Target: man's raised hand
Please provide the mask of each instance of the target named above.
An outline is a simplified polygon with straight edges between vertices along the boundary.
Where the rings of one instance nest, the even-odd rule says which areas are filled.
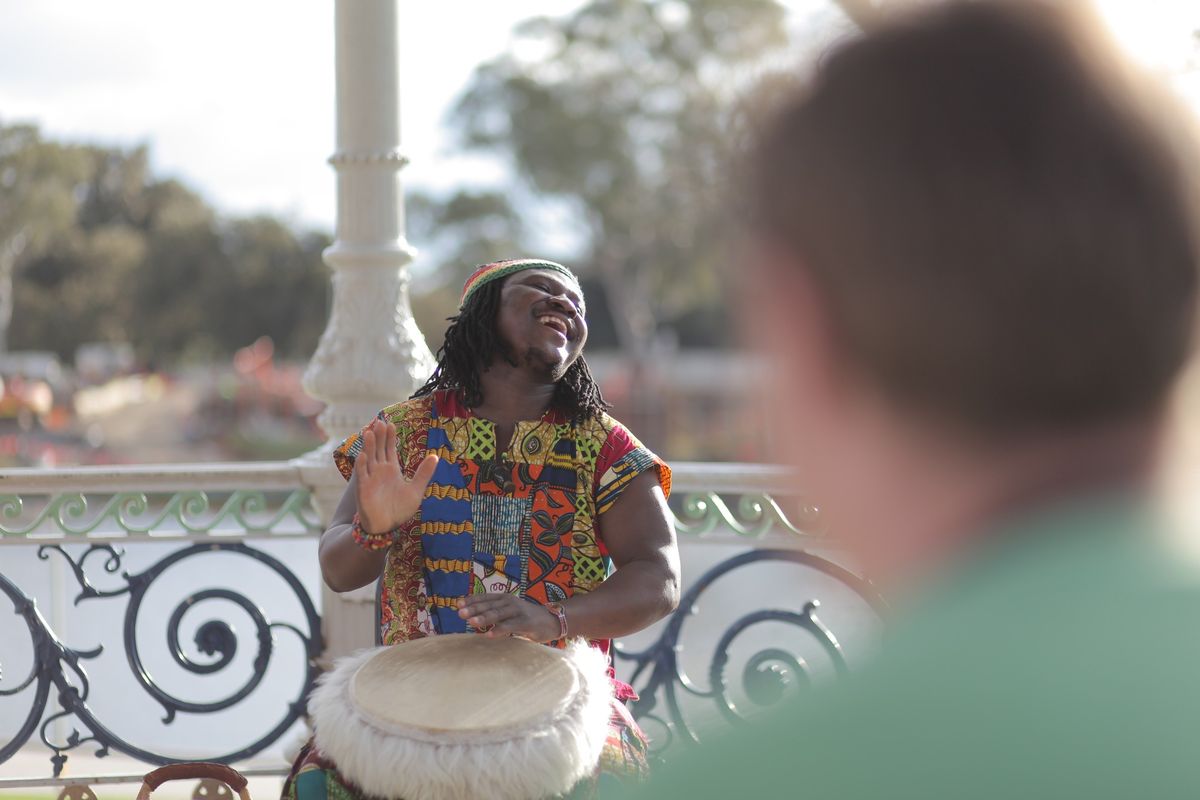
[[[355,461],[356,497],[360,524],[366,533],[381,533],[389,531],[408,521],[416,514],[439,458],[431,453],[421,462],[411,481],[405,478],[398,457],[396,445],[396,430],[394,424],[376,418],[364,431],[362,451]]]

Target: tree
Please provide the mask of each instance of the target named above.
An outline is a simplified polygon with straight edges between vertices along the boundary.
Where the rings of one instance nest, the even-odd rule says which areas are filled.
[[[66,147],[43,141],[36,127],[26,125],[0,127],[0,354],[8,349],[9,330],[14,310],[14,281],[19,263],[42,250],[61,232],[69,227],[76,214],[80,189],[86,177],[88,164],[87,153],[81,148]]]
[[[507,157],[523,184],[540,201],[562,204],[579,221],[583,242],[575,262],[602,279],[616,312],[621,346],[635,359],[655,336],[656,318],[669,320],[698,308],[720,308],[720,267],[728,260],[729,216],[725,198],[735,142],[739,94],[767,56],[787,41],[783,8],[773,0],[593,0],[566,18],[535,18],[519,25],[511,52],[479,67],[451,117],[465,148],[495,152]]]
[[[628,395],[619,398],[622,416],[652,444],[658,439],[664,399],[653,364],[663,328],[690,333],[711,346],[731,343],[723,280],[732,234],[730,178],[743,120],[739,98],[772,54],[787,42],[784,9],[775,0],[592,0],[567,17],[538,17],[519,25],[509,52],[478,67],[448,121],[463,149],[501,155],[519,180],[502,192],[457,193],[438,208],[418,197],[412,238],[423,246],[421,220],[434,220],[434,249],[455,275],[494,256],[546,251],[535,220],[546,212],[573,220],[575,236],[559,256],[602,285],[627,374]]]
[[[312,352],[325,322],[329,278],[320,256],[330,239],[322,233],[297,233],[271,218],[222,219],[197,194],[178,181],[154,179],[145,147],[125,149],[48,142],[31,126],[0,127],[0,341],[10,338],[14,347],[53,351],[69,359],[80,344],[92,341],[130,342],[144,360],[167,364],[188,357],[222,357],[266,334],[275,341],[277,353],[304,358]],[[4,314],[15,306],[16,318]]]

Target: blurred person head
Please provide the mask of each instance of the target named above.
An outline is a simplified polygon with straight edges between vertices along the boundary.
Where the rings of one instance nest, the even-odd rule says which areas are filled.
[[[476,268],[465,284],[458,314],[450,318],[443,343],[437,353],[437,367],[428,381],[413,396],[423,396],[440,389],[459,390],[467,407],[477,407],[483,400],[482,375],[490,369],[524,370],[539,379],[555,383],[553,406],[576,422],[598,415],[608,407],[581,354],[588,336],[585,302],[577,276],[562,264],[538,259],[518,259],[488,263]]]
[[[996,518],[1067,495],[1141,487],[1151,474],[1170,389],[1190,351],[1195,313],[1198,252],[1186,165],[1160,112],[1149,110],[1152,93],[1119,63],[1088,21],[1047,3],[956,2],[898,19],[830,54],[807,87],[792,91],[760,133],[751,157],[747,319],[752,335],[778,358],[783,437],[803,488],[822,506],[830,526],[852,540],[874,574],[897,577],[931,565]]]

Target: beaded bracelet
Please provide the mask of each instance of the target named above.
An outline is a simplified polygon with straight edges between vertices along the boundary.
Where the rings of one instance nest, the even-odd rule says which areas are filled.
[[[369,533],[363,529],[359,515],[355,512],[352,524],[352,535],[355,542],[364,549],[371,551],[386,550],[393,542],[396,530],[377,533]]]
[[[556,602],[549,602],[546,607],[557,619],[560,629],[558,640],[566,639],[568,635],[568,624],[565,610],[561,604]]]

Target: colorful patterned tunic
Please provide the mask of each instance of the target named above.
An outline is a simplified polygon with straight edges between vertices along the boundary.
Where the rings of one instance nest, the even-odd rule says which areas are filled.
[[[442,391],[387,407],[378,416],[396,426],[398,453],[404,472],[410,478],[428,452],[440,458],[417,515],[395,532],[382,575],[379,629],[385,645],[428,635],[469,632],[468,624],[457,613],[456,601],[467,594],[509,592],[543,604],[591,591],[613,571],[603,535],[603,516],[635,477],[654,467],[664,492],[670,494],[671,469],[607,414],[577,424],[552,411],[539,420],[517,422],[507,450],[498,448],[494,423],[474,415],[453,392]],[[601,772],[637,776],[646,772],[645,739],[622,702],[633,694],[626,686],[616,683],[609,743],[601,760]],[[348,438],[334,452],[334,460],[347,481],[363,442],[361,432]],[[308,754],[309,767],[327,767],[316,753]],[[295,781],[289,780],[284,795],[295,796]],[[608,652],[609,641],[593,641],[593,645]]]
[[[607,415],[574,425],[551,411],[542,420],[517,422],[508,450],[498,451],[494,424],[471,413],[451,392],[441,392],[399,403],[381,411],[378,417],[396,425],[399,456],[409,478],[429,451],[441,458],[417,515],[398,532],[387,558],[382,587],[381,640],[390,644],[433,633],[467,632],[467,623],[457,615],[456,600],[470,593],[512,592],[544,604],[593,590],[611,572],[611,562],[596,523],[633,479],[648,468],[656,468],[665,493],[670,491],[670,468],[637,441],[628,430]],[[334,453],[335,463],[348,481],[362,446],[362,433],[349,437]]]

